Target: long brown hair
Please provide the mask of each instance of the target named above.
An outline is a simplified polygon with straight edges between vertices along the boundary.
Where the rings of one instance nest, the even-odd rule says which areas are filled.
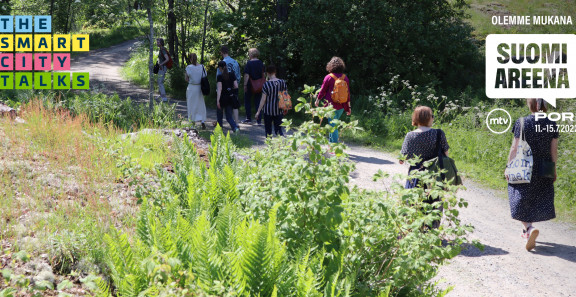
[[[223,79],[226,81],[230,80],[229,79],[229,74],[226,63],[225,61],[220,61],[218,64],[218,66],[221,70]]]
[[[527,103],[531,112],[547,112],[547,109],[546,104],[543,99],[539,98],[529,98],[531,99],[527,99]]]
[[[190,54],[190,60],[191,64],[196,66],[198,64],[197,61],[197,55],[195,53],[191,53],[193,54]]]

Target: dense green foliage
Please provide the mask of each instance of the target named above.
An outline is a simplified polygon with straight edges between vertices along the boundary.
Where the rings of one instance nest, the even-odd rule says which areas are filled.
[[[456,187],[443,190],[431,174],[421,172],[419,177],[431,184],[431,190],[415,189],[406,190],[398,184],[390,194],[361,191],[348,185],[348,177],[353,167],[345,158],[343,144],[329,145],[324,135],[333,128],[306,121],[291,137],[273,139],[264,151],[257,152],[246,160],[238,157],[230,140],[218,128],[212,137],[208,165],[199,157],[193,144],[179,141],[175,147],[174,173],[159,170],[160,188],[152,189],[143,199],[137,227],[138,238],[132,243],[121,233],[113,232],[107,237],[109,260],[113,285],[120,296],[205,294],[223,296],[372,296],[437,294],[433,284],[424,284],[435,275],[437,265],[459,253],[464,234],[471,229],[459,224],[457,208],[466,204],[454,196]],[[443,227],[430,230],[426,226],[443,215],[430,205],[422,203],[422,196],[441,197],[445,210]],[[301,103],[297,108],[321,117],[333,113],[331,108],[314,109],[301,98]],[[356,124],[339,122],[339,129],[353,129]],[[442,244],[442,239],[452,240],[451,244]],[[327,150],[333,150],[337,155],[330,157]]]
[[[249,46],[259,48],[265,61],[276,64],[284,68],[288,77],[298,83],[320,81],[325,74],[325,65],[333,55],[342,57],[347,64],[347,72],[352,80],[352,88],[357,93],[373,90],[391,77],[390,73],[397,74],[418,84],[434,82],[444,86],[459,87],[481,83],[481,59],[477,48],[470,36],[471,28],[462,21],[465,1],[428,0],[424,1],[386,1],[364,0],[360,1],[334,0],[277,1],[273,2],[241,0],[237,2],[235,11],[224,10],[214,16],[214,25],[222,32],[226,32],[223,42],[231,45],[236,56],[243,56]]]
[[[52,28],[53,32],[64,33],[78,32],[82,29],[91,28],[112,28],[118,26],[135,25],[136,19],[143,16],[143,12],[134,9],[135,2],[130,0],[101,0],[97,1],[61,0],[39,0],[35,1],[19,0],[11,0],[10,3],[12,13],[16,15],[52,15]]]

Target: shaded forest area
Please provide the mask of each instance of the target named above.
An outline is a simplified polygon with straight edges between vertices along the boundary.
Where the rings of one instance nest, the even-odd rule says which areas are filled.
[[[278,0],[272,1],[216,0],[107,0],[97,1],[75,0],[42,0],[38,1],[10,0],[0,6],[2,14],[34,15],[48,14],[53,16],[53,31],[65,33],[80,31],[119,28],[134,26],[143,27],[153,24],[156,36],[165,38],[171,55],[177,64],[184,65],[191,51],[215,61],[219,58],[218,47],[226,43],[231,49],[231,55],[242,63],[246,58],[247,49],[255,47],[260,50],[262,59],[269,64],[275,64],[280,70],[280,75],[298,85],[317,80],[325,74],[325,63],[333,56],[341,56],[347,64],[348,75],[352,80],[353,93],[369,94],[396,75],[417,84],[461,89],[467,86],[482,86],[482,60],[478,45],[472,37],[472,28],[463,21],[467,5],[464,0],[453,1],[437,0],[414,1],[346,0]],[[147,21],[147,11],[151,16]]]

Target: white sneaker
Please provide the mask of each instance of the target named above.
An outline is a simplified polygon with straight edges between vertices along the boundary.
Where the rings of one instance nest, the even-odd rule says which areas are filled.
[[[539,230],[536,228],[532,226],[530,226],[527,231],[529,235],[528,236],[528,240],[526,244],[526,250],[529,251],[535,248],[536,244],[536,240],[539,234]]]

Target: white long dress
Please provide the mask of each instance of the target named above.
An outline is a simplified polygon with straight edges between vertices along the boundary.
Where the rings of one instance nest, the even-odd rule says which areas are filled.
[[[203,123],[206,119],[206,108],[204,98],[201,89],[200,83],[203,76],[205,76],[203,72],[203,66],[200,64],[196,65],[188,65],[186,68],[186,72],[189,78],[188,86],[186,92],[187,104],[188,120],[192,122],[202,121]]]

